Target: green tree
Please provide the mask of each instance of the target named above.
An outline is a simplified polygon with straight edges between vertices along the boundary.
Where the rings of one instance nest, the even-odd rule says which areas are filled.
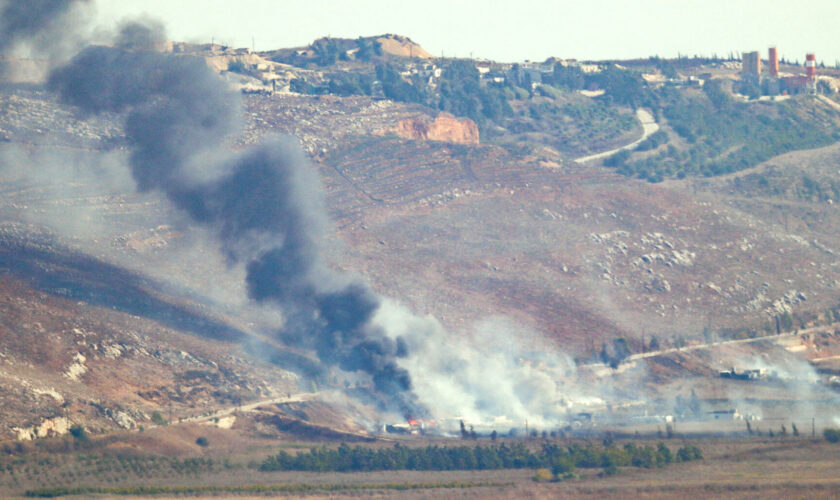
[[[370,61],[373,55],[372,45],[365,39],[360,37],[355,41],[358,48],[355,54],[356,59],[363,61]]]
[[[673,454],[669,448],[663,443],[659,443],[657,449],[657,462],[659,466],[667,465],[673,462],[674,458]]]
[[[376,65],[376,71],[377,77],[381,84],[384,95],[390,99],[402,102],[424,102],[424,94],[414,85],[404,80],[400,74],[394,66],[388,63]]]
[[[570,457],[564,456],[560,457],[553,461],[551,469],[553,475],[556,477],[564,475],[564,474],[574,472],[576,467],[574,460]]]
[[[617,103],[627,105],[631,107],[636,107],[642,103],[645,99],[645,92],[644,83],[639,73],[632,71],[620,69],[613,65],[604,70],[593,78],[601,88],[605,90],[606,98]]]
[[[703,89],[704,92],[716,109],[724,109],[729,107],[732,103],[732,99],[730,95],[723,87],[723,82],[720,80],[710,79],[704,82]]]
[[[74,438],[76,440],[80,442],[85,442],[89,440],[88,434],[84,426],[80,424],[75,424],[70,427],[69,432]]]
[[[168,423],[162,416],[158,411],[154,411],[151,416],[151,419],[154,424],[159,425],[165,425]]]
[[[339,48],[336,40],[331,38],[319,40],[311,46],[316,56],[316,63],[321,66],[329,66],[335,64],[339,54],[340,49]]]
[[[585,84],[585,79],[584,74],[579,66],[567,66],[560,63],[556,63],[553,68],[552,81],[557,86],[571,90],[576,90],[583,89]]]

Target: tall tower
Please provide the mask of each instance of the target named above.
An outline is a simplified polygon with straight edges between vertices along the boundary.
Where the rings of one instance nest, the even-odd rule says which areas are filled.
[[[779,65],[778,52],[776,47],[770,47],[768,54],[768,63],[770,76],[774,78],[778,78],[779,74]]]
[[[752,52],[747,52],[742,54],[742,77],[750,77],[759,78],[761,71],[761,63],[760,54],[757,50]]]
[[[806,54],[805,69],[806,67],[806,74],[809,80],[816,80],[816,65],[815,54],[811,53]]]
[[[816,93],[817,89],[817,78],[816,65],[815,54],[810,53],[806,55],[805,65],[807,80],[807,86],[808,90],[812,93]]]

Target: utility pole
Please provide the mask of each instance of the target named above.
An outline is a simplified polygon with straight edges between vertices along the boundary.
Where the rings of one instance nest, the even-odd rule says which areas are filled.
[[[172,401],[170,398],[169,403],[169,424],[171,425],[173,421],[172,420]]]
[[[815,437],[815,417],[812,417],[812,437]]]

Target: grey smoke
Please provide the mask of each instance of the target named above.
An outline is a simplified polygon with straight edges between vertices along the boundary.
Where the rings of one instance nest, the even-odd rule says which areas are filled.
[[[28,40],[40,35],[50,28],[54,21],[67,14],[79,0],[2,0],[0,4],[0,51],[4,51],[14,44],[24,40]]]
[[[114,46],[121,49],[148,49],[162,44],[166,41],[165,28],[161,22],[153,19],[145,19],[142,21],[127,21],[122,24],[117,34],[113,43]]]
[[[66,50],[73,50],[79,41],[77,32],[83,24],[80,8],[89,4],[89,0],[0,0],[0,54],[5,54],[21,45],[29,46],[42,56],[53,59]],[[0,77],[5,73],[5,65],[0,64]]]
[[[235,155],[224,147],[226,138],[237,129],[240,106],[236,94],[199,58],[146,50],[164,38],[159,27],[133,23],[122,26],[115,47],[88,46],[66,65],[51,72],[47,85],[65,102],[89,114],[108,112],[122,113],[129,148],[131,173],[139,192],[158,191],[198,223],[213,230],[230,262],[246,262],[248,294],[258,302],[280,304],[288,314],[283,339],[316,351],[323,363],[369,374],[378,393],[404,412],[418,412],[408,374],[396,361],[407,354],[403,340],[391,337],[370,321],[380,306],[380,299],[365,283],[329,269],[322,260],[320,249],[328,221],[319,181],[292,139],[274,139]]]

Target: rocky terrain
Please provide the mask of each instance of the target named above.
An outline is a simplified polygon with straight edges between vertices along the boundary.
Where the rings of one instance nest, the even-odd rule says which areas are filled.
[[[574,357],[591,360],[603,344],[624,337],[637,353],[653,335],[665,346],[702,341],[710,332],[733,337],[777,332],[779,316],[790,317],[793,329],[834,319],[829,312],[840,304],[838,208],[840,145],[787,154],[742,172],[717,178],[673,180],[658,184],[629,179],[600,164],[576,164],[569,153],[519,150],[502,141],[485,141],[474,122],[419,105],[363,96],[318,96],[279,92],[243,95],[244,133],[228,140],[237,149],[275,133],[295,135],[321,177],[334,225],[329,257],[333,264],[368,277],[376,290],[442,322],[453,335],[470,336],[474,321],[501,315]],[[76,174],[122,157],[125,144],[117,116],[82,117],[36,85],[17,85],[0,90],[0,213],[4,219],[0,231],[0,365],[3,436],[24,439],[65,432],[78,421],[95,431],[153,425],[153,413],[185,419],[244,401],[266,400],[310,389],[301,381],[314,361],[269,339],[281,319],[242,300],[241,268],[229,267],[168,204],[152,194],[136,194],[127,176]],[[657,372],[676,374],[679,362]],[[41,164],[54,166],[39,174]]]
[[[463,144],[479,144],[479,131],[475,123],[468,119],[459,119],[447,113],[442,113],[433,120],[427,121],[414,118],[401,121],[395,129],[383,131],[383,135],[390,132],[407,139],[440,141]]]
[[[234,406],[241,400],[263,399],[297,391],[298,376],[260,359],[238,347],[244,334],[179,300],[175,301],[146,288],[150,283],[131,274],[85,258],[51,244],[31,242],[31,234],[21,240],[4,229],[0,260],[3,272],[0,282],[5,300],[0,307],[0,343],[0,375],[2,379],[3,435],[25,440],[66,433],[72,424],[82,423],[93,432],[116,428],[133,429],[153,424],[153,413],[177,419],[199,414],[222,405]]]
[[[796,202],[798,210],[772,214],[762,202],[743,192],[721,196],[717,182],[685,180],[656,185],[623,179],[603,167],[566,165],[554,169],[494,146],[370,137],[362,126],[342,137],[325,123],[365,123],[368,115],[362,110],[355,119],[345,116],[333,120],[324,112],[317,121],[338,140],[320,141],[318,160],[341,236],[349,243],[349,265],[369,275],[391,294],[460,328],[477,318],[497,314],[510,315],[550,335],[567,348],[616,335],[638,337],[643,333],[692,336],[708,329],[764,329],[780,312],[819,313],[838,304],[834,232],[822,230],[835,221],[835,206],[824,201]],[[311,115],[310,98],[281,97],[287,117]],[[837,164],[837,147],[789,155],[821,164]],[[307,137],[299,123],[276,118],[268,127]],[[368,131],[386,125],[386,113]],[[251,102],[270,102],[278,97],[254,97]],[[398,114],[389,120],[405,120]]]

